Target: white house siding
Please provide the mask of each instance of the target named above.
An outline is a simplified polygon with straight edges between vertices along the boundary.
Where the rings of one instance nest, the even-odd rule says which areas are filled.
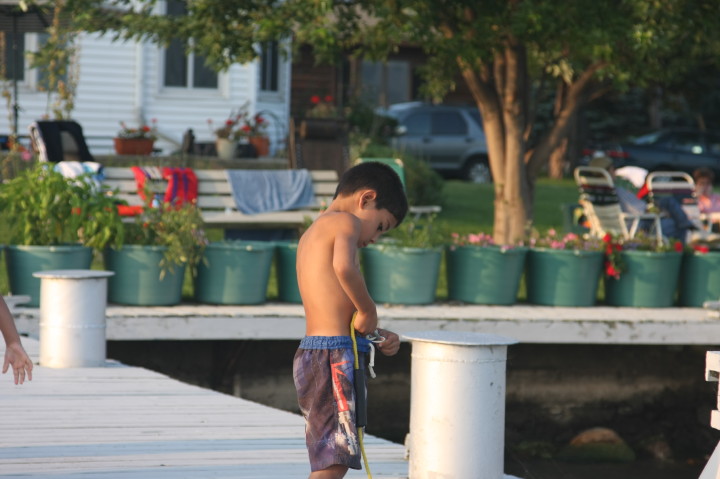
[[[233,110],[247,102],[252,113],[265,110],[273,112],[269,121],[277,118],[283,126],[279,131],[273,124],[268,130],[275,150],[286,134],[289,111],[289,91],[283,90],[283,94],[258,104],[256,63],[232,66],[228,71],[219,75],[217,90],[167,88],[162,87],[162,49],[155,45],[130,42],[112,42],[109,36],[100,36],[96,34],[83,34],[79,40],[79,78],[75,107],[71,116],[81,124],[92,152],[97,155],[112,152],[112,137],[118,132],[120,120],[132,126],[155,119],[162,139],[155,144],[166,152],[177,150],[187,129],[192,128],[198,142],[215,140],[206,121],[211,118],[217,127],[223,124]],[[35,91],[28,83],[21,85],[18,102],[22,108],[19,118],[19,134],[26,134],[29,123],[48,114],[47,93]],[[0,131],[11,131],[8,115],[0,115]],[[285,90],[288,84],[289,66],[284,65]]]

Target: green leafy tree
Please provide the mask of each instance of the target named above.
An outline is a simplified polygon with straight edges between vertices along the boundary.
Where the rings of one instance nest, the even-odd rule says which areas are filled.
[[[119,0],[67,0],[77,24],[88,30],[107,32],[119,39],[143,39],[166,43],[175,37],[185,40],[187,48],[202,53],[218,70],[256,57],[256,43],[271,39],[293,38],[292,45],[311,44],[319,58],[336,61],[342,53],[382,60],[401,44],[420,45],[429,57],[424,71],[429,95],[437,100],[453,87],[458,76],[466,83],[482,115],[488,143],[490,165],[495,185],[494,214],[494,235],[497,243],[510,243],[525,236],[531,224],[534,182],[553,152],[566,138],[579,108],[613,88],[623,88],[632,83],[667,82],[684,74],[700,60],[716,62],[720,21],[715,0],[572,0],[359,0],[353,1],[309,0],[260,1],[252,0],[194,0],[186,2],[189,15],[182,18],[151,14],[163,11],[160,2]],[[533,142],[535,92],[542,83],[559,85],[551,123]]]

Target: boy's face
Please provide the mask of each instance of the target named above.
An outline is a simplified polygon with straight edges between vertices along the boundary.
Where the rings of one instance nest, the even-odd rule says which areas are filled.
[[[382,234],[392,229],[396,226],[396,219],[387,209],[376,209],[374,201],[367,203],[357,215],[361,221],[361,230],[357,246],[361,248],[365,247],[369,244],[375,243]]]

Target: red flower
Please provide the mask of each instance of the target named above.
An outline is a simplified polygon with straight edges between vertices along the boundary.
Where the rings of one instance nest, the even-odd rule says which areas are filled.
[[[611,262],[607,261],[605,263],[605,271],[606,275],[612,277],[616,279],[620,279],[620,273],[615,268],[612,264]]]
[[[618,243],[614,245],[615,249],[615,251],[622,251],[623,249],[623,245]]]
[[[606,233],[603,238],[603,242],[608,243],[609,243],[612,241],[612,237],[610,233]]]
[[[680,242],[678,241],[674,243],[674,250],[677,252],[682,252],[683,250],[683,244]]]
[[[81,213],[81,209],[78,207],[73,207],[71,211],[71,214],[76,215],[80,215]]]
[[[696,251],[700,253],[708,253],[710,250],[708,246],[706,245],[696,245],[692,248]]]
[[[260,124],[264,122],[264,120],[260,115],[256,115],[255,118],[256,123]]]
[[[241,128],[243,131],[248,132],[252,130],[252,128],[248,125],[246,124],[241,127]]]
[[[145,125],[142,126],[142,131],[147,132],[151,131],[151,128],[149,126]]]
[[[231,119],[229,119],[225,121],[226,126],[233,126],[235,123],[235,121]]]
[[[321,102],[321,98],[317,95],[313,95],[310,100],[312,104],[318,104]]]
[[[326,95],[324,99],[324,101],[328,103],[332,103],[334,100],[334,98],[330,95]]]

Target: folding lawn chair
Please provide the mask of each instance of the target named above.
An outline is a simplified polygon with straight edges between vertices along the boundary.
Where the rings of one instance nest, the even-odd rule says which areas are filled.
[[[590,234],[597,237],[603,237],[606,233],[619,234],[627,239],[635,236],[642,220],[651,220],[658,241],[663,241],[659,214],[647,213],[636,215],[629,214],[622,211],[612,178],[608,172],[602,168],[586,166],[579,166],[574,171],[574,176],[580,191],[579,202],[582,206],[590,226]]]
[[[697,241],[714,242],[720,241],[720,235],[711,232],[709,225],[705,223],[703,216],[700,212],[695,191],[695,184],[692,176],[684,172],[676,171],[656,171],[649,174],[646,181],[650,201],[657,204],[662,197],[672,196],[677,200],[690,221],[697,226],[698,230],[689,233],[687,241],[692,243]]]
[[[66,160],[71,161],[89,162],[94,160],[87,146],[82,129],[79,123],[69,120],[49,120],[45,121],[36,121],[29,126],[30,137],[33,148],[38,154],[41,161],[56,163]]]

